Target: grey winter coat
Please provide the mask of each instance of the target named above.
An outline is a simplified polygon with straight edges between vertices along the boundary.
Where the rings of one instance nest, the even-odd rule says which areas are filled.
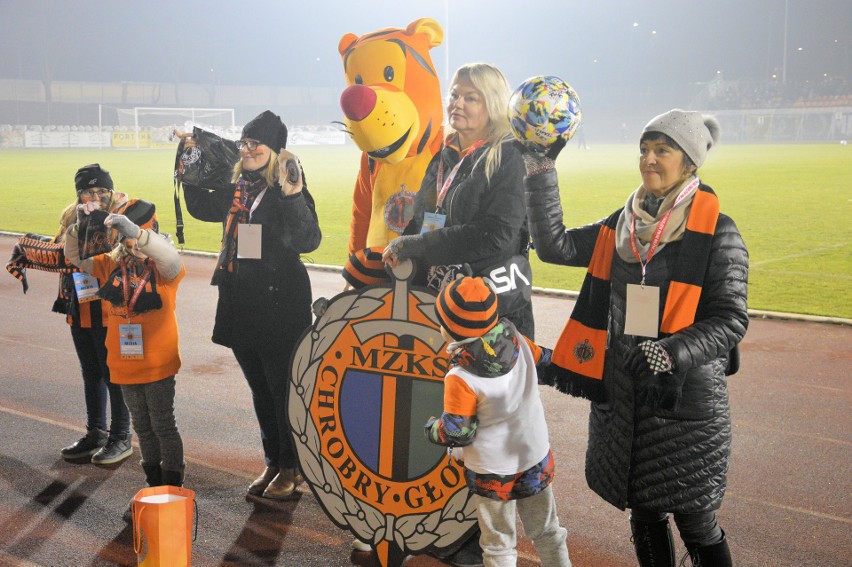
[[[626,263],[615,253],[611,273],[611,292],[608,319],[608,339],[604,370],[605,402],[591,404],[586,469],[587,484],[604,499],[620,509],[638,508],[664,512],[699,513],[718,509],[725,491],[731,443],[731,423],[725,371],[729,351],[743,338],[748,324],[747,305],[748,253],[733,220],[720,213],[694,324],[659,340],[675,360],[677,370],[687,372],[680,404],[676,411],[654,410],[635,404],[634,378],[623,369],[626,353],[645,338],[624,334],[627,283],[639,284],[642,271],[638,263]],[[588,267],[601,223],[565,230],[555,169],[526,178],[525,182],[530,231],[537,254],[545,262],[571,266]],[[646,283],[660,287],[660,317],[664,306],[672,271],[682,242],[673,242],[659,250],[647,266]]]

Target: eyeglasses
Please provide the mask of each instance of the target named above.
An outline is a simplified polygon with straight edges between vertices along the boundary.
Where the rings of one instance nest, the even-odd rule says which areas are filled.
[[[257,149],[261,142],[254,140],[240,140],[236,142],[236,147],[240,150],[245,149],[249,151],[253,151]]]
[[[83,190],[79,192],[79,196],[83,198],[89,198],[96,197],[101,198],[106,196],[111,193],[111,189],[101,188],[96,189],[89,189]]]

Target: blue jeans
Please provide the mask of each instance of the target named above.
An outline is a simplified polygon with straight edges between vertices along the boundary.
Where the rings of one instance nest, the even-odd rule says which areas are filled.
[[[266,465],[271,467],[296,468],[296,456],[290,433],[287,408],[289,381],[289,359],[295,344],[296,336],[274,349],[269,347],[236,347],[232,349],[251,390],[253,403],[261,434],[261,438]]]
[[[723,533],[717,522],[715,511],[688,514],[680,513],[672,513],[682,541],[690,547],[704,547],[719,543],[723,538]],[[635,508],[631,510],[631,519],[643,523],[655,523],[665,521],[669,515],[665,512],[659,512]]]
[[[87,416],[87,429],[109,430],[113,434],[124,434],[130,432],[130,416],[119,385],[111,383],[107,360],[107,350],[105,344],[107,328],[84,328],[71,326],[70,329],[75,348],[80,364],[84,385],[84,394]],[[106,412],[107,398],[109,398],[111,414],[111,421],[108,429]]]
[[[129,384],[121,385],[132,417],[133,425],[139,443],[143,466],[160,466],[163,471],[183,472],[185,466],[182,439],[177,429],[174,410],[175,386],[175,377],[172,376],[158,381],[144,384]]]

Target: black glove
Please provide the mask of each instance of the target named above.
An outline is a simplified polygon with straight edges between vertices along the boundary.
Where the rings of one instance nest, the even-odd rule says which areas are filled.
[[[566,145],[568,140],[563,136],[559,136],[548,148],[544,155],[554,161],[556,160],[559,154]]]
[[[682,389],[686,374],[668,372],[660,374],[644,374],[638,377],[636,383],[636,399],[639,404],[653,409],[676,410],[682,397]]]
[[[398,261],[402,261],[414,257],[419,257],[423,255],[426,247],[424,239],[422,235],[404,235],[394,239],[388,244],[388,248],[392,257]]]

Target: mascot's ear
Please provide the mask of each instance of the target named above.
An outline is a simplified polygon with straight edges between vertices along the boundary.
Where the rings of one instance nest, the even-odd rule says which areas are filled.
[[[339,40],[338,50],[341,55],[344,55],[348,48],[352,46],[357,40],[358,36],[352,33],[347,33]]]
[[[409,35],[413,35],[417,33],[425,34],[428,38],[430,47],[435,47],[441,44],[443,39],[443,31],[439,23],[435,20],[431,18],[422,18],[412,22],[407,26],[406,33]]]

